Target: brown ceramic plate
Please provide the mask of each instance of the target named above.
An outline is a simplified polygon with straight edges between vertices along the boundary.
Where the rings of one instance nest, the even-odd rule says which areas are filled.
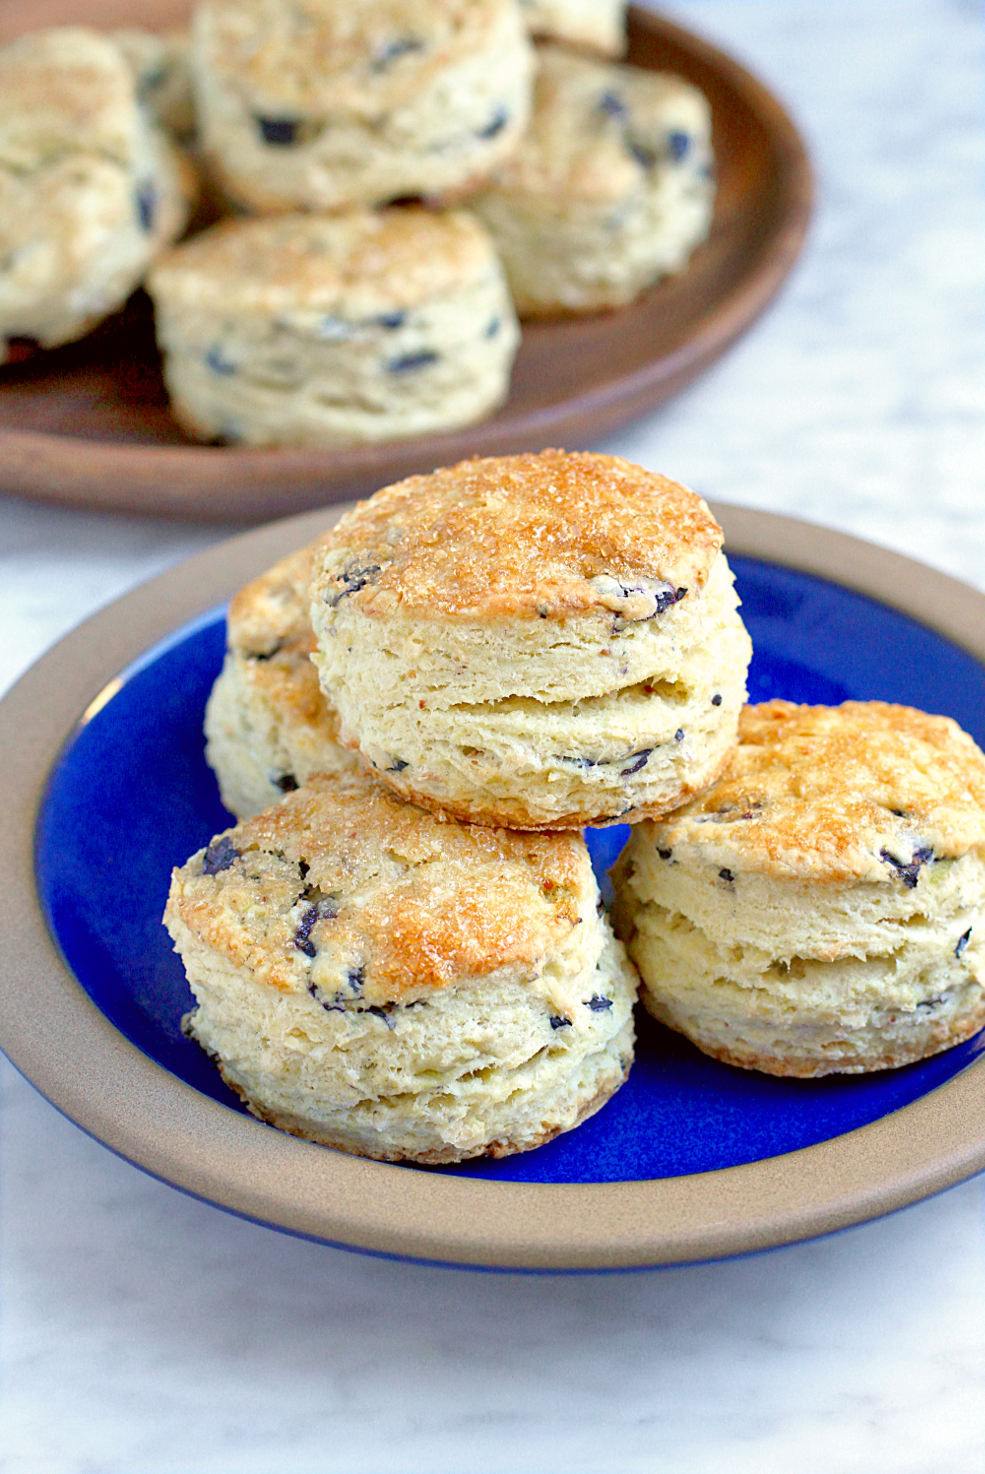
[[[938,1191],[985,1167],[985,1059],[950,1062],[951,1076],[901,1108],[813,1145],[718,1170],[640,1180],[570,1183],[487,1180],[363,1161],[292,1139],[211,1098],[156,1063],[113,1027],[70,971],[45,925],[35,877],[37,819],[53,765],[79,724],[112,707],[121,671],[179,626],[202,615],[288,550],[313,538],[332,517],[315,513],[240,536],[158,577],[90,619],[47,654],[0,703],[0,804],[7,840],[0,854],[0,929],[5,940],[0,1009],[0,1047],[51,1102],[105,1145],[169,1183],[233,1212],[314,1239],[369,1251],[487,1268],[598,1269],[697,1261],[784,1244],[867,1220]],[[878,603],[911,616],[917,646],[933,630],[950,642],[943,659],[985,663],[985,595],[903,558],[837,533],[781,517],[720,506],[730,553],[751,555],[783,578],[800,569]],[[123,828],[112,830],[114,865],[127,866],[127,836],[133,805],[122,784],[115,795],[103,769],[97,774],[100,815],[115,801]],[[855,644],[878,638],[864,612],[845,624]],[[140,972],[148,943],[137,945],[135,993],[153,988],[153,977]],[[132,871],[124,873],[127,910],[119,925],[134,931]],[[804,638],[823,643],[825,630],[811,626]],[[869,1078],[881,1090],[897,1071]],[[94,895],[104,896],[102,871]]]
[[[711,102],[720,182],[712,233],[685,270],[621,311],[526,326],[508,402],[495,418],[458,432],[375,446],[327,450],[258,450],[193,445],[170,416],[154,340],[150,302],[142,291],[116,316],[80,342],[0,370],[0,491],[70,505],[212,520],[259,521],[362,494],[401,477],[475,454],[499,454],[555,444],[574,450],[661,403],[699,375],[757,318],[777,292],[800,250],[810,212],[812,184],[803,143],[782,105],[739,64],[691,34],[646,10],[630,8],[630,60],[639,66],[677,71],[701,86]],[[182,0],[6,0],[0,15],[0,42],[23,30],[68,20],[108,24],[159,24],[182,9]]]

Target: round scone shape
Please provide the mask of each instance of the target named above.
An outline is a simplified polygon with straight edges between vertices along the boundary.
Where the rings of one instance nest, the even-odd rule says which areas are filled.
[[[777,700],[742,712],[739,745],[713,788],[666,819],[637,826],[615,870],[616,924],[641,972],[647,1010],[720,1060],[773,1074],[805,1077],[897,1067],[950,1047],[985,1027],[985,756],[951,719],[877,702],[809,708]]]
[[[511,154],[526,126],[530,105],[533,54],[515,0],[366,0],[355,6],[348,0],[205,0],[195,15],[193,59],[199,127],[205,153],[228,195],[252,210],[323,209],[378,205],[409,196],[461,197]]]
[[[450,429],[482,419],[504,400],[520,334],[498,258],[483,227],[465,211],[436,213],[414,207],[375,212],[358,210],[337,215],[292,215],[222,222],[167,253],[147,282],[155,303],[158,340],[165,355],[164,373],[175,415],[197,437],[260,445],[325,445],[382,441]]]
[[[531,34],[538,38],[549,39],[605,56],[618,57],[624,53],[626,45],[624,0],[519,0],[524,20]]]
[[[147,120],[136,99],[134,79],[118,47],[109,39],[79,26],[31,33],[0,49],[0,363],[13,355],[19,338],[47,348],[77,339],[123,303],[140,281],[151,261],[184,230],[194,189],[193,173],[171,143]]]
[[[374,1158],[441,1164],[484,1154],[498,1156],[535,1147],[593,1114],[623,1082],[632,1059],[635,972],[601,912],[588,854],[580,836],[524,835],[444,822],[391,796],[372,779],[349,776],[313,779],[310,786],[214,840],[174,874],[165,918],[197,1001],[184,1028],[214,1057],[225,1079],[259,1118],[313,1141]]]
[[[356,745],[384,782],[406,798],[470,822],[530,829],[573,828],[664,812],[713,781],[734,742],[751,650],[721,547],[722,532],[701,499],[684,487],[615,457],[547,451],[537,455],[477,459],[385,488],[341,519],[312,556],[311,612],[320,682],[342,719],[342,741]]]
[[[589,312],[624,305],[663,275],[680,270],[711,227],[715,190],[710,111],[703,94],[678,76],[600,62],[548,46],[540,52],[531,125],[518,151],[471,204],[490,229],[503,260],[520,316]]]
[[[333,774],[360,768],[358,756],[338,743],[339,718],[322,693],[311,655],[315,643],[309,616],[310,548],[291,554],[240,591],[231,602],[227,621],[227,655],[205,711],[206,759],[215,772],[224,805],[240,819],[254,815],[307,782],[316,773]]]

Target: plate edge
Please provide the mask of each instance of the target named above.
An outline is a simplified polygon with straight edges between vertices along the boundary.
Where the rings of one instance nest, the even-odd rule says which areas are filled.
[[[21,678],[0,704],[0,743],[14,755],[0,776],[0,801],[11,816],[12,848],[0,858],[0,918],[6,913],[13,954],[25,946],[35,1000],[68,1007],[128,1082],[115,1106],[140,1114],[152,1145],[134,1152],[133,1134],[93,1102],[91,1071],[76,1091],[70,1087],[66,1043],[45,1008],[31,1016],[39,1031],[32,1041],[6,995],[0,1001],[3,1044],[16,1066],[62,1111],[129,1161],[208,1201],[289,1231],[374,1252],[479,1267],[550,1269],[628,1268],[722,1257],[827,1233],[898,1208],[968,1177],[985,1165],[985,1060],[899,1111],[852,1132],[784,1156],[710,1173],[643,1183],[562,1185],[485,1183],[462,1178],[440,1178],[334,1156],[328,1175],[357,1212],[343,1213],[310,1193],[303,1212],[268,1197],[258,1217],[256,1201],[215,1168],[217,1152],[196,1152],[194,1122],[205,1099],[142,1055],[109,1025],[64,965],[44,925],[34,888],[33,843],[38,808],[50,771],[79,714],[102,686],[154,642],[217,603],[283,552],[315,536],[344,509],[335,507],[239,535],[150,580],[71,632]],[[725,526],[730,550],[822,576],[916,618],[985,661],[985,595],[946,575],[934,573],[934,610],[901,606],[893,595],[904,585],[924,598],[927,566],[843,533],[772,513],[713,503]],[[311,1178],[309,1149],[208,1101],[223,1120],[216,1120],[217,1139],[243,1163],[273,1154],[281,1177],[291,1156],[290,1181]],[[152,1138],[168,1105],[179,1105],[185,1132],[166,1152]],[[828,1184],[823,1202],[786,1200],[777,1174],[791,1175],[816,1198],[819,1184]],[[59,700],[39,724],[35,697],[54,677]],[[390,1211],[379,1214],[381,1172],[400,1175],[386,1190]],[[881,1163],[878,1183],[857,1172],[860,1161]],[[98,676],[83,673],[96,634]],[[570,1230],[566,1248],[557,1243],[558,1218]],[[917,570],[925,577],[913,585],[900,578]],[[695,1206],[704,1208],[705,1222],[695,1222]]]

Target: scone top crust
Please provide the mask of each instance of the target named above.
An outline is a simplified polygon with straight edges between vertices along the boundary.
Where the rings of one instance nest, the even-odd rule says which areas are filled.
[[[933,860],[953,859],[985,844],[985,756],[952,719],[882,702],[847,702],[838,707],[809,707],[778,700],[742,710],[738,744],[721,778],[705,794],[647,829],[663,856],[694,857],[723,868],[725,880],[736,871],[821,883],[881,882],[916,887],[923,866]]]
[[[288,648],[306,655],[314,648],[314,638],[308,615],[307,592],[311,574],[312,547],[308,546],[287,556],[239,591],[231,600],[227,624],[228,648],[244,657],[266,661]]]
[[[14,170],[34,169],[66,151],[100,154],[126,164],[131,160],[137,116],[133,78],[119,49],[108,39],[84,27],[62,27],[28,34],[0,49],[0,163]]]
[[[167,296],[171,304],[194,310],[271,313],[308,311],[352,319],[413,307],[465,284],[495,267],[495,255],[485,230],[465,211],[434,212],[415,207],[377,211],[353,210],[335,215],[286,215],[223,222],[166,253],[153,270],[154,290]]]
[[[672,159],[675,136],[687,146],[694,137],[706,139],[710,132],[709,104],[699,90],[676,75],[594,60],[551,45],[538,47],[533,111],[526,136],[515,154],[496,174],[494,186],[511,194],[598,204],[619,202],[639,187],[648,170],[665,155]]]
[[[175,917],[234,965],[247,967],[261,981],[283,992],[310,992],[319,954],[332,957],[331,977],[341,976],[368,1006],[409,1002],[463,978],[480,978],[504,967],[532,966],[554,952],[595,909],[597,890],[581,836],[522,833],[442,822],[359,775],[320,778],[217,839],[174,874],[165,920]]]
[[[231,86],[259,104],[292,109],[306,116],[344,114],[370,120],[413,98],[459,58],[482,51],[505,32],[525,44],[519,12],[512,0],[361,0],[358,5],[349,0],[207,0],[196,13],[195,34],[207,50],[209,68]]]
[[[547,450],[538,454],[474,459],[386,487],[341,519],[314,554],[311,597],[335,606],[343,598],[361,614],[384,618],[399,609],[426,618],[554,617],[606,610],[625,620],[644,620],[703,588],[724,539],[705,502],[682,485],[614,456]]]

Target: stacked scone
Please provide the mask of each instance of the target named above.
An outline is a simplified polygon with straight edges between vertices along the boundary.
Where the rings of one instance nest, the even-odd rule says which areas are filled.
[[[606,1102],[630,1069],[637,967],[647,1011],[726,1064],[800,1077],[898,1067],[950,1047],[985,1026],[985,756],[952,720],[874,701],[805,708],[782,701],[742,708],[751,646],[739,616],[718,524],[693,492],[614,457],[550,451],[463,464],[387,487],[243,591],[231,606],[228,657],[207,709],[208,753],[225,801],[242,820],[175,873],[166,921],[185,962],[197,1005],[185,1023],[257,1116],[310,1139],[379,1158],[439,1162],[523,1150],[575,1125]],[[604,915],[580,827],[629,821],[632,836],[615,870],[615,933]]]
[[[242,821],[176,871],[165,919],[184,961],[197,1004],[186,1024],[257,1116],[311,1139],[378,1158],[441,1162],[528,1149],[600,1109],[624,1079],[632,1059],[636,973],[604,914],[581,826],[666,813],[716,778],[734,745],[750,652],[715,520],[693,492],[612,456],[552,452],[465,463],[387,488],[357,507],[314,547],[288,558],[237,596],[230,613],[229,654],[207,709],[208,754],[225,799]]]
[[[143,278],[151,262],[186,228],[195,180],[177,147],[140,107],[134,76],[120,48],[109,39],[79,26],[30,34],[0,50],[0,363],[18,357],[28,347],[50,348],[77,339],[121,305]]]
[[[699,92],[679,79],[591,59],[620,54],[624,43],[622,5],[580,0],[440,0],[366,0],[358,7],[335,0],[205,0],[195,13],[191,58],[203,154],[228,198],[247,211],[284,212],[277,222],[231,222],[172,253],[150,277],[169,391],[181,424],[197,437],[262,445],[358,443],[453,429],[489,415],[505,400],[519,335],[516,317],[601,309],[624,304],[665,273],[679,269],[709,228],[713,193],[708,106]],[[439,209],[466,200],[474,215]],[[526,32],[553,42],[534,52]]]
[[[466,211],[434,212],[415,208],[279,216],[221,223],[168,254],[152,271],[148,285],[156,301],[158,338],[165,351],[165,376],[176,415],[188,432],[201,438],[269,445],[369,442],[450,429],[483,417],[505,398],[519,334],[502,268],[485,231]]]
[[[79,337],[144,283],[152,296],[165,379],[176,417],[188,434],[206,442],[263,446],[349,446],[454,430],[494,413],[508,395],[521,317],[591,312],[623,305],[665,274],[679,270],[709,230],[714,191],[709,108],[699,92],[680,78],[615,63],[625,48],[624,0],[266,0],[200,0],[188,30],[173,32],[53,30],[24,38],[0,52],[0,362]],[[228,218],[168,251],[186,225],[192,170],[178,143],[190,149],[212,183],[209,205]]]
[[[410,800],[464,820],[529,829],[577,828],[664,813],[713,781],[733,746],[751,650],[723,552],[721,530],[700,498],[679,485],[613,456],[550,452],[468,462],[387,488],[343,518],[312,558],[311,613],[321,685],[341,719],[342,740],[354,746],[390,788]]]

